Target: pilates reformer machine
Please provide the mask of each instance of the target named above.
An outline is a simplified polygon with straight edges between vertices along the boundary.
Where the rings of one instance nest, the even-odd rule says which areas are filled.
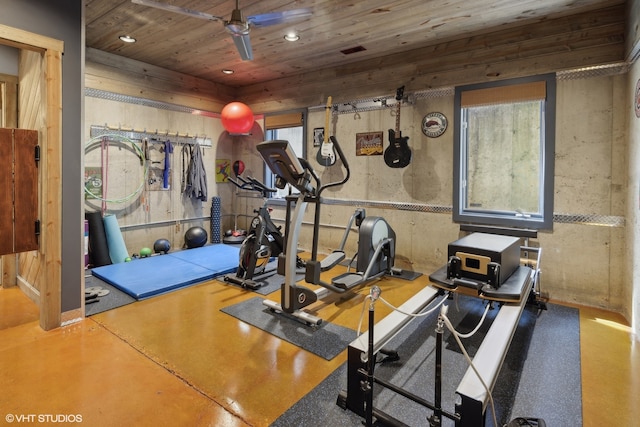
[[[374,388],[386,389],[430,410],[431,415],[425,425],[441,426],[444,418],[452,420],[456,427],[484,427],[493,389],[526,303],[534,303],[541,309],[547,308],[539,299],[540,258],[541,248],[529,246],[529,238],[538,235],[535,231],[462,225],[460,230],[473,232],[448,245],[448,263],[430,275],[430,285],[423,289],[379,322],[374,322],[375,303],[380,297],[380,288],[373,287],[369,296],[369,331],[355,339],[348,347],[347,388],[339,393],[336,404],[363,417],[367,426],[376,425],[404,426],[403,421],[374,406]],[[391,352],[384,347],[415,317],[434,311],[440,307],[436,328],[435,366],[432,403],[425,399],[387,380],[376,377],[374,370],[378,353],[386,355]],[[457,333],[447,318],[447,305],[442,304],[456,292],[472,295],[489,306],[493,304],[501,305],[472,361],[468,358],[469,366],[456,390],[455,409],[452,413],[442,407],[442,359],[443,334],[446,328],[450,330],[464,354],[468,357]],[[544,421],[535,419],[531,425],[544,426]]]

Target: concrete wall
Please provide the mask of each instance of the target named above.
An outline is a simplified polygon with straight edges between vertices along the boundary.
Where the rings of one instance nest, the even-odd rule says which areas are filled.
[[[627,96],[622,99],[626,100],[628,121],[627,130],[627,156],[628,162],[626,166],[629,172],[629,183],[627,191],[627,226],[629,231],[627,235],[626,256],[625,260],[628,266],[625,270],[624,281],[630,285],[625,287],[624,298],[628,303],[624,313],[631,323],[636,339],[640,339],[640,262],[636,256],[640,251],[640,232],[638,226],[640,219],[640,152],[638,148],[640,144],[640,114],[636,110],[639,100],[640,65],[638,60],[640,47],[640,0],[629,0],[627,4],[626,46],[627,60],[633,64],[628,75],[628,85]]]
[[[555,212],[574,217],[598,215],[602,216],[625,217],[627,203],[626,130],[627,106],[620,102],[627,92],[627,75],[613,75],[558,81],[555,187]],[[433,139],[422,135],[420,124],[425,114],[434,110],[453,118],[453,94],[441,97],[417,99],[412,106],[403,107],[400,126],[413,152],[412,163],[405,169],[393,169],[386,166],[382,156],[355,156],[356,133],[383,131],[386,149],[388,142],[387,129],[395,127],[395,118],[390,110],[384,110],[337,115],[334,133],[347,155],[352,172],[351,180],[340,188],[326,191],[325,197],[347,200],[390,202],[436,207],[452,205],[453,133],[451,126],[441,137]],[[622,273],[628,268],[625,262],[625,244],[630,223],[626,228],[580,223],[555,223],[553,231],[540,233],[537,243],[542,247],[542,291],[552,299],[595,306],[630,313],[629,300],[624,296],[631,286]],[[459,237],[459,226],[451,221],[451,213],[389,209],[369,207],[366,214],[384,216],[398,235],[397,250],[399,267],[413,269],[428,274],[446,263],[448,243]],[[321,223],[332,226],[322,230],[320,248],[322,252],[331,252],[338,244],[345,224],[353,210],[352,206],[324,205]],[[327,169],[317,167],[324,182],[339,180],[342,176],[338,166]],[[309,130],[323,126],[325,113],[312,111],[309,116]],[[308,249],[311,245],[311,228],[307,225],[302,235],[301,246]],[[310,134],[308,149],[315,154]],[[353,236],[350,250],[354,252],[356,238]],[[284,218],[284,211],[278,210],[274,215]]]
[[[85,201],[86,212],[97,211],[116,215],[121,226],[129,254],[138,253],[142,247],[153,247],[153,243],[160,238],[167,238],[174,249],[182,246],[184,233],[187,227],[204,224],[203,220],[183,221],[192,218],[201,218],[210,214],[211,197],[218,195],[215,183],[215,164],[218,135],[223,131],[220,120],[205,116],[159,109],[152,107],[86,96],[86,107],[84,136],[85,144],[85,164],[86,168],[99,167],[106,169],[104,187],[108,193],[101,196],[108,201],[103,203],[88,196]],[[183,145],[166,133],[197,136],[217,141],[213,147],[201,146],[207,174],[208,201],[183,196],[181,190],[182,178],[185,171],[183,164]],[[92,126],[104,127],[106,126],[124,129],[147,130],[149,137],[149,179],[160,178],[159,182],[144,182],[144,170],[136,153],[130,149],[118,149],[115,143],[107,151],[92,143],[90,131]],[[168,189],[163,189],[162,176],[165,158],[164,141],[173,139],[173,153],[169,154],[171,173]],[[125,147],[131,147],[130,142],[113,137],[114,141],[125,141]],[[136,146],[140,147],[140,142],[136,140]]]
[[[628,233],[626,235],[626,253],[624,258],[627,266],[623,279],[626,285],[622,297],[628,302],[625,306],[624,314],[631,322],[636,337],[640,336],[640,260],[638,256],[640,252],[640,120],[639,113],[634,107],[639,102],[640,68],[640,62],[636,60],[628,75],[628,90],[624,97],[628,124],[627,167],[629,171],[627,194],[628,204],[626,210],[626,217]]]
[[[106,203],[88,197],[85,201],[86,212],[99,211],[117,216],[129,254],[138,253],[142,247],[152,247],[157,239],[164,238],[169,240],[173,249],[181,249],[184,244],[184,234],[190,226],[201,226],[209,232],[210,228],[209,220],[202,218],[210,216],[212,196],[221,197],[222,209],[222,231],[235,227],[235,215],[239,214],[237,227],[247,229],[247,217],[253,217],[253,210],[261,201],[244,192],[238,195],[236,187],[228,182],[216,183],[216,160],[227,160],[231,165],[237,160],[242,160],[245,164],[244,176],[253,176],[262,180],[263,162],[252,146],[264,140],[261,121],[256,121],[250,136],[233,136],[223,129],[220,119],[204,115],[195,115],[188,112],[173,111],[135,103],[92,96],[86,96],[86,106],[84,135],[85,147],[85,164],[86,168],[101,167],[102,162],[99,145],[92,144],[91,126],[129,130],[146,131],[149,136],[150,173],[149,178],[160,175],[164,166],[164,140],[173,141],[174,151],[170,155],[171,173],[170,188],[166,190],[156,183],[144,184],[142,191],[137,192],[144,171],[136,154],[129,149],[118,149],[115,143],[103,156],[108,158],[107,190]],[[177,133],[211,139],[212,146],[200,146],[207,177],[207,200],[203,201],[185,196],[182,192],[182,180],[187,166],[184,162],[183,153],[184,144],[179,144],[172,136]],[[114,141],[125,141],[125,146],[132,146],[128,141],[114,137]],[[133,196],[126,200],[114,202],[127,196]]]
[[[358,201],[393,202],[404,206],[401,210],[367,206],[367,214],[385,217],[397,233],[397,266],[428,274],[446,263],[447,244],[459,237],[459,226],[452,222],[450,211],[437,209],[452,206],[453,123],[440,138],[428,138],[421,133],[420,125],[425,113],[436,111],[453,118],[453,92],[447,95],[415,99],[414,104],[402,107],[400,127],[413,152],[412,163],[405,169],[393,169],[385,166],[382,156],[356,156],[356,133],[382,131],[385,149],[388,144],[388,129],[396,127],[392,109],[337,115],[331,125],[331,133],[336,135],[348,157],[352,172],[351,180],[340,188],[328,189],[324,197],[342,200],[341,205],[328,204],[323,208],[320,250],[327,253],[336,248],[342,236],[344,226]],[[638,189],[629,189],[629,171],[627,135],[628,104],[619,102],[630,92],[628,75],[618,74],[558,80],[557,93],[557,116],[555,188],[555,212],[569,217],[624,217],[629,215],[629,204],[636,204]],[[631,319],[632,283],[638,280],[631,277],[627,244],[635,219],[628,217],[625,226],[607,226],[581,221],[574,223],[555,222],[553,231],[541,233],[535,244],[542,246],[542,291],[552,299],[602,307],[621,312]],[[205,123],[184,129],[179,113],[166,113],[87,97],[85,137],[91,124],[118,123],[136,128],[174,128],[181,131],[204,132],[214,136],[214,147],[204,152],[208,163],[215,158],[245,161],[247,174],[262,178],[262,163],[254,148],[262,137],[231,137],[223,131],[216,119],[205,119]],[[219,195],[222,199],[224,219],[223,229],[233,228],[233,213],[239,214],[238,227],[247,228],[246,218],[262,200],[238,196],[231,184],[210,184],[210,196]],[[184,228],[169,227],[125,231],[125,239],[132,252],[149,245],[157,238],[171,236],[173,247],[180,246]],[[209,213],[208,205],[186,208],[174,193],[171,216],[162,211],[168,206],[167,194],[158,193],[152,204],[152,222]],[[313,146],[312,129],[325,126],[324,109],[308,113],[308,151],[311,159],[319,149]],[[144,223],[145,217],[139,207],[132,207],[122,219],[121,226]],[[344,172],[337,166],[325,169],[316,167],[324,182],[340,180]],[[300,248],[311,248],[310,213],[301,237]],[[284,219],[284,209],[277,206],[273,213],[274,218]],[[347,253],[355,253],[356,237],[352,235]],[[430,208],[415,210],[412,205]],[[120,208],[109,206],[116,214]],[[174,166],[179,163],[174,154]]]

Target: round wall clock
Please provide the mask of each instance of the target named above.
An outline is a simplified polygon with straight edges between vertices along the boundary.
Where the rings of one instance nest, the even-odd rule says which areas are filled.
[[[442,135],[446,131],[448,123],[446,116],[444,114],[437,112],[431,112],[424,116],[422,123],[422,132],[427,136],[432,138],[436,138]]]

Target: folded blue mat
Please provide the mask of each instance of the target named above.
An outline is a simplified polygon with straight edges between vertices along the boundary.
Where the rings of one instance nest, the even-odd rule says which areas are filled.
[[[198,248],[188,249],[169,253],[168,255],[200,266],[218,273],[219,274],[224,274],[228,273],[231,267],[233,272],[238,267],[239,259],[239,245],[216,244],[212,244]]]
[[[219,275],[229,273],[237,269],[239,256],[239,247],[222,244],[215,244],[198,248],[188,249],[167,254],[138,259],[128,262],[97,267],[92,270],[93,275],[139,300],[158,295],[197,283],[211,279]]]

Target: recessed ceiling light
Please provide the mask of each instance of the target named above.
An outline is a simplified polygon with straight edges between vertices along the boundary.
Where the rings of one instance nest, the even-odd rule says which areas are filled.
[[[224,69],[223,68],[222,73],[229,75],[233,74],[235,72],[232,70],[228,69]]]
[[[122,41],[128,43],[135,43],[136,41],[136,39],[128,35],[120,35],[119,38]]]
[[[284,37],[285,40],[290,41],[292,42],[297,41],[301,38],[300,37],[298,34],[292,32],[287,34]]]

